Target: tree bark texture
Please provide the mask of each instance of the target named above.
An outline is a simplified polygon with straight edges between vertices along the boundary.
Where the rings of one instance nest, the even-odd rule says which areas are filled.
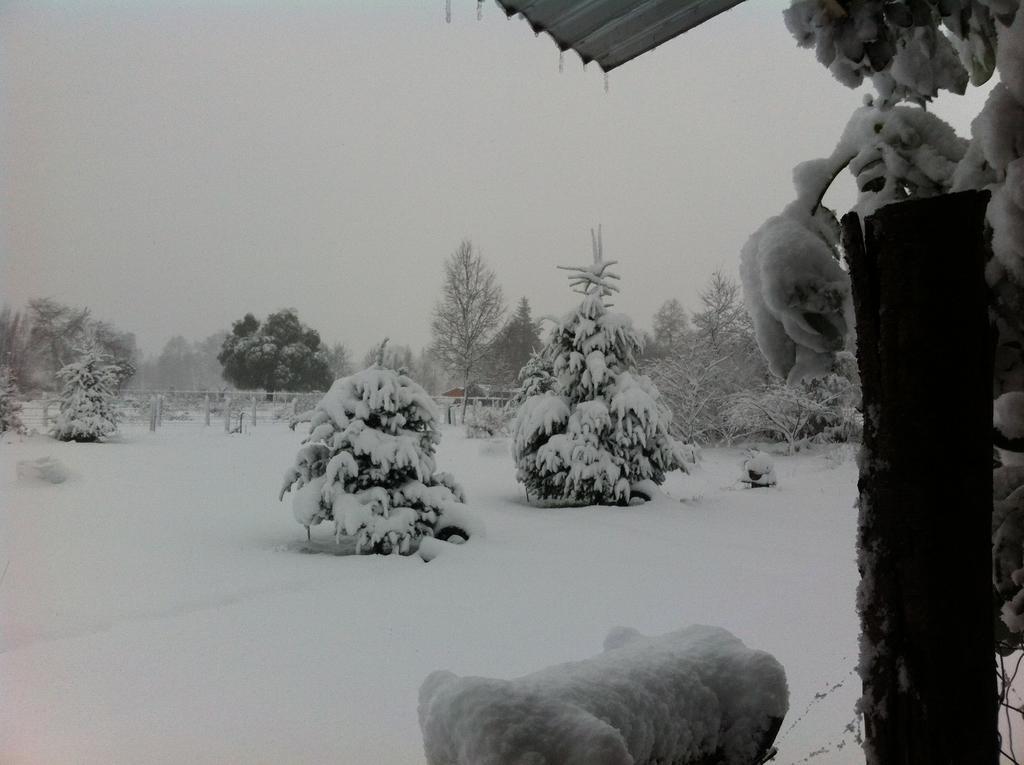
[[[872,765],[995,765],[998,755],[991,570],[991,472],[992,370],[987,288],[983,277],[987,251],[983,228],[988,193],[972,191],[888,205],[861,223],[854,212],[843,218],[843,242],[852,281],[865,420],[864,447],[860,466],[858,563],[862,577],[857,597],[862,629],[860,667],[867,761]]]

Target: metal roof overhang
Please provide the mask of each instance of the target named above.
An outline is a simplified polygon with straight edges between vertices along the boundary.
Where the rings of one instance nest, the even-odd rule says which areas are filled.
[[[536,33],[543,31],[550,35],[561,50],[574,49],[585,64],[595,60],[605,73],[619,66],[706,21],[716,15],[738,4],[744,0],[495,0],[508,16],[519,14],[525,18]]]

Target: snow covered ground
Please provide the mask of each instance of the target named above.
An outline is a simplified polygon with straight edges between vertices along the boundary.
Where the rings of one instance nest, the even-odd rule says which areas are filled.
[[[416,708],[418,686],[433,669],[503,678],[598,654],[609,627],[626,625],[654,635],[694,623],[724,626],[752,647],[772,652],[787,669],[791,709],[780,735],[778,763],[863,763],[852,729],[858,628],[854,610],[855,464],[818,454],[776,459],[777,489],[737,490],[739,450],[707,450],[696,476],[671,475],[665,488],[676,497],[703,494],[698,502],[663,501],[633,508],[539,509],[525,505],[505,441],[466,440],[457,429],[445,429],[437,467],[454,473],[487,526],[487,534],[426,564],[419,559],[317,555],[302,553],[305,533],[276,493],[301,437],[280,425],[261,425],[243,436],[192,424],[166,426],[155,434],[130,428],[112,443],[80,445],[6,436],[0,450],[0,761],[7,763],[423,763]],[[56,486],[17,469],[17,462],[49,456],[68,465],[69,479]],[[324,541],[331,535],[325,523],[313,533]]]

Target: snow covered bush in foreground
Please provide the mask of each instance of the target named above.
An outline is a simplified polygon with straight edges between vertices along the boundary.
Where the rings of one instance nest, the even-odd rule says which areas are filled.
[[[747,648],[740,640],[721,628],[693,626],[652,639],[628,628],[613,629],[604,642],[604,653],[591,659],[555,666],[511,681],[474,677],[461,678],[448,671],[433,672],[422,684],[419,696],[419,716],[428,765],[654,765],[661,762],[676,765],[754,765],[771,745],[788,708],[788,691],[784,669],[772,655]]]
[[[17,397],[18,392],[13,373],[10,367],[4,366],[0,368],[0,433],[8,432],[21,433],[25,430],[20,415],[22,407]]]
[[[114,394],[119,368],[108,363],[109,357],[92,344],[84,349],[79,360],[66,365],[56,373],[63,386],[57,420],[52,432],[55,438],[65,441],[92,442],[116,432],[118,416],[114,404]]]
[[[402,372],[383,367],[380,361],[369,368],[335,382],[313,411],[308,433],[293,465],[286,473],[280,497],[293,490],[293,515],[306,529],[323,521],[334,521],[336,536],[355,536],[357,553],[409,553],[420,538],[455,531],[466,539],[472,532],[472,520],[463,504],[464,492],[449,474],[435,472],[435,448],[440,439],[434,405],[426,391]]]
[[[619,277],[607,271],[616,261],[603,261],[595,238],[594,265],[572,268],[571,283],[585,295],[581,305],[558,322],[541,352],[541,360],[550,366],[550,388],[524,400],[513,423],[513,449],[518,478],[531,498],[586,504],[627,504],[640,485],[661,484],[667,471],[685,467],[685,456],[680,444],[669,435],[670,414],[658,402],[659,393],[649,379],[637,372],[636,359],[643,345],[628,316],[610,311],[603,298],[618,290],[610,281]]]
[[[832,157],[821,161],[836,174],[848,160],[862,194],[857,210],[864,216],[885,203],[950,191],[986,188],[992,193],[986,216],[992,229],[992,258],[987,269],[998,333],[995,376],[997,393],[1024,388],[1024,219],[1024,14],[1019,13],[1020,0],[891,0],[794,0],[785,15],[787,25],[802,46],[815,48],[819,60],[844,84],[854,88],[869,77],[878,91],[876,114],[866,121],[856,113]],[[941,89],[963,94],[969,80],[976,85],[986,82],[998,70],[1000,82],[993,87],[984,108],[972,124],[970,145],[955,136],[949,127],[923,109],[894,106],[903,100],[925,105]],[[882,189],[873,177],[881,168],[889,178]],[[764,312],[762,306],[748,295],[752,313]],[[857,125],[872,127],[882,141]],[[802,215],[817,205],[799,205]],[[805,201],[820,200],[820,194],[806,196]]]
[[[1024,633],[1024,392],[1004,393],[994,404],[994,438],[1002,464],[993,473],[993,581],[1000,600],[1002,622],[1011,633]]]
[[[924,104],[943,90],[963,94],[969,80],[977,85],[986,82],[993,73],[995,58],[996,19],[1012,15],[1018,0],[920,0],[914,3],[895,0],[795,0],[784,14],[787,26],[803,47],[814,47],[819,61],[841,82],[850,87],[858,87],[865,78],[871,79],[882,98],[890,103],[906,100]]]
[[[888,203],[949,192],[958,165],[968,146],[946,123],[920,108],[876,106],[869,98],[851,117],[831,157],[804,162],[794,170],[795,200],[778,215],[765,222],[750,238],[741,250],[740,267],[745,299],[754,324],[758,343],[774,373],[793,382],[826,374],[839,351],[851,344],[853,327],[852,297],[849,276],[840,264],[839,224],[835,214],[820,203],[835,178],[848,167],[854,175],[861,193],[856,208],[863,216]]]

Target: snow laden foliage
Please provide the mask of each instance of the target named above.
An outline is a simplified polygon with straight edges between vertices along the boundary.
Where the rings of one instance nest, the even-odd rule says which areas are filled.
[[[993,88],[982,111],[972,124],[972,140],[969,152],[958,173],[956,188],[986,188],[992,193],[986,216],[992,230],[992,260],[988,263],[987,277],[994,294],[993,305],[998,336],[995,352],[995,393],[1024,389],[1024,13],[1018,13],[1011,25],[1000,30],[997,63],[1001,82]]]
[[[968,83],[981,84],[990,78],[994,70],[998,20],[1009,21],[1016,10],[1018,0],[795,0],[784,13],[786,25],[802,47],[814,48],[818,59],[840,82],[852,88],[860,86],[864,79],[870,79],[884,103],[891,104],[904,100],[922,104],[934,98],[941,89],[963,95]]]
[[[747,648],[740,640],[722,628],[694,626],[657,637],[646,637],[631,628],[614,628],[605,640],[603,653],[591,659],[551,667],[511,681],[474,677],[459,677],[445,670],[429,674],[419,690],[419,717],[428,765],[653,765],[657,763],[743,765],[757,763],[771,744],[788,707],[788,690],[784,669],[772,655]]]
[[[787,25],[804,47],[815,47],[819,59],[846,85],[857,86],[867,76],[874,81],[883,110],[902,99],[924,104],[942,88],[962,93],[968,80],[980,85],[997,69],[1000,79],[972,126],[972,140],[965,154],[957,149],[950,130],[933,117],[917,113],[914,129],[922,139],[910,165],[928,182],[908,184],[905,194],[880,193],[857,207],[863,215],[888,202],[946,191],[987,188],[992,194],[986,216],[992,229],[993,258],[986,273],[994,295],[993,304],[998,332],[995,363],[995,393],[1024,388],[1024,159],[1024,14],[1018,13],[1021,0],[795,0],[785,14]],[[870,176],[862,176],[855,159],[850,162],[862,192],[871,190]],[[945,170],[951,161],[957,165],[951,177]],[[911,134],[905,145],[916,146]]]
[[[292,467],[286,473],[280,497],[293,490],[293,514],[298,522],[308,528],[326,520],[334,523],[336,536],[354,536],[359,553],[410,553],[419,539],[453,528],[468,539],[473,525],[464,505],[464,492],[449,474],[435,472],[435,448],[440,439],[434,405],[426,391],[406,375],[377,363],[369,368],[336,381],[314,409],[307,435]]]
[[[1001,617],[1006,629],[1015,634],[1024,633],[1024,391],[1002,394],[994,403],[994,437],[1001,465],[993,472],[993,581],[1001,606]]]
[[[611,280],[619,278],[608,270],[615,261],[603,261],[596,246],[594,265],[571,268],[571,283],[585,294],[580,306],[557,322],[541,352],[541,360],[551,368],[551,389],[525,399],[513,423],[513,451],[517,466],[517,477],[532,499],[583,504],[627,504],[640,482],[663,483],[666,472],[686,465],[683,447],[669,435],[670,415],[658,402],[659,393],[649,379],[637,372],[636,359],[643,345],[628,316],[610,311],[603,298],[617,290]]]
[[[863,216],[888,203],[949,192],[957,166],[966,153],[967,145],[947,124],[923,109],[911,107],[881,107],[869,101],[853,114],[831,157],[804,162],[793,171],[797,197],[781,214],[770,219],[751,236],[741,252],[740,270],[745,296],[760,347],[774,373],[792,382],[827,374],[838,352],[851,345],[853,326],[852,299],[849,276],[840,264],[839,225],[835,214],[820,203],[833,180],[847,167],[854,174],[860,193],[857,209]]]
[[[110,357],[99,349],[98,345],[90,345],[81,350],[79,360],[66,365],[57,372],[57,377],[62,385],[58,417],[52,433],[55,438],[64,441],[93,442],[110,435],[117,430],[118,415],[115,405],[115,393],[119,371],[116,365],[109,363]]]
[[[0,433],[10,432],[19,433],[24,433],[25,429],[21,419],[22,404],[18,399],[18,390],[13,372],[9,366],[2,366],[0,370]]]

